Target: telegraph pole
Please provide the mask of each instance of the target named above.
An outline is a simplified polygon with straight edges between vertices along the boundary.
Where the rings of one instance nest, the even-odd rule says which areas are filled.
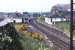
[[[70,21],[70,50],[73,50],[73,0],[70,0],[71,3],[70,7],[71,5],[70,9],[71,7],[71,11],[70,14],[71,12]]]

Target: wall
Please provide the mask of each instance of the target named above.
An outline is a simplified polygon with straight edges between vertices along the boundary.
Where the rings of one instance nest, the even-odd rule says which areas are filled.
[[[66,19],[64,18],[52,18],[52,21],[55,22],[66,21]]]
[[[52,22],[51,23],[51,18],[45,17],[45,22],[49,24],[53,24],[53,22],[56,23],[54,22],[66,21],[66,19],[64,18],[52,18]]]
[[[13,21],[14,19],[17,23],[21,23],[22,21],[22,19],[14,18]]]
[[[49,18],[45,17],[45,22],[49,24],[52,24],[51,19],[52,18]]]

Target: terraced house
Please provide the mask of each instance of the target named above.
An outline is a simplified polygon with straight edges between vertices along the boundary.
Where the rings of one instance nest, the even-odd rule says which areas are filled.
[[[70,5],[68,4],[58,4],[54,6],[53,6],[51,10],[51,14],[50,12],[51,15],[47,17],[45,17],[45,22],[49,24],[54,24],[56,22],[66,21],[70,21]],[[75,10],[72,11],[74,11],[74,15],[72,16],[75,16]],[[74,20],[75,18],[75,17],[73,18]],[[74,7],[74,9],[75,9],[75,8]]]

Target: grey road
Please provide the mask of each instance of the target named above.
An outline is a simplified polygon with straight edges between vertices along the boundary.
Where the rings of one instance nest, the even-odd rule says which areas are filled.
[[[57,50],[69,50],[70,48],[70,41],[69,37],[68,37],[62,32],[58,30],[51,28],[48,27],[42,24],[41,24],[34,20],[31,20],[30,23],[32,25],[39,30],[45,34],[49,39],[50,40],[52,41],[57,48],[60,48],[58,49],[54,49]],[[74,49],[75,50],[75,46]]]

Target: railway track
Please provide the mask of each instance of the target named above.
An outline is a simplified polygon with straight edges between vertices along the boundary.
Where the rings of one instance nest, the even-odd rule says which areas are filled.
[[[50,40],[55,44],[53,45],[55,45],[59,48],[61,49],[58,50],[61,50],[62,47],[63,50],[69,50],[70,48],[70,43],[69,45],[70,40],[69,37],[68,37],[64,34],[62,34],[64,33],[60,31],[52,28],[50,28],[44,25],[39,23],[34,20],[31,20],[30,24],[32,25],[39,30],[45,34],[49,39]],[[73,49],[75,50],[75,48]]]

